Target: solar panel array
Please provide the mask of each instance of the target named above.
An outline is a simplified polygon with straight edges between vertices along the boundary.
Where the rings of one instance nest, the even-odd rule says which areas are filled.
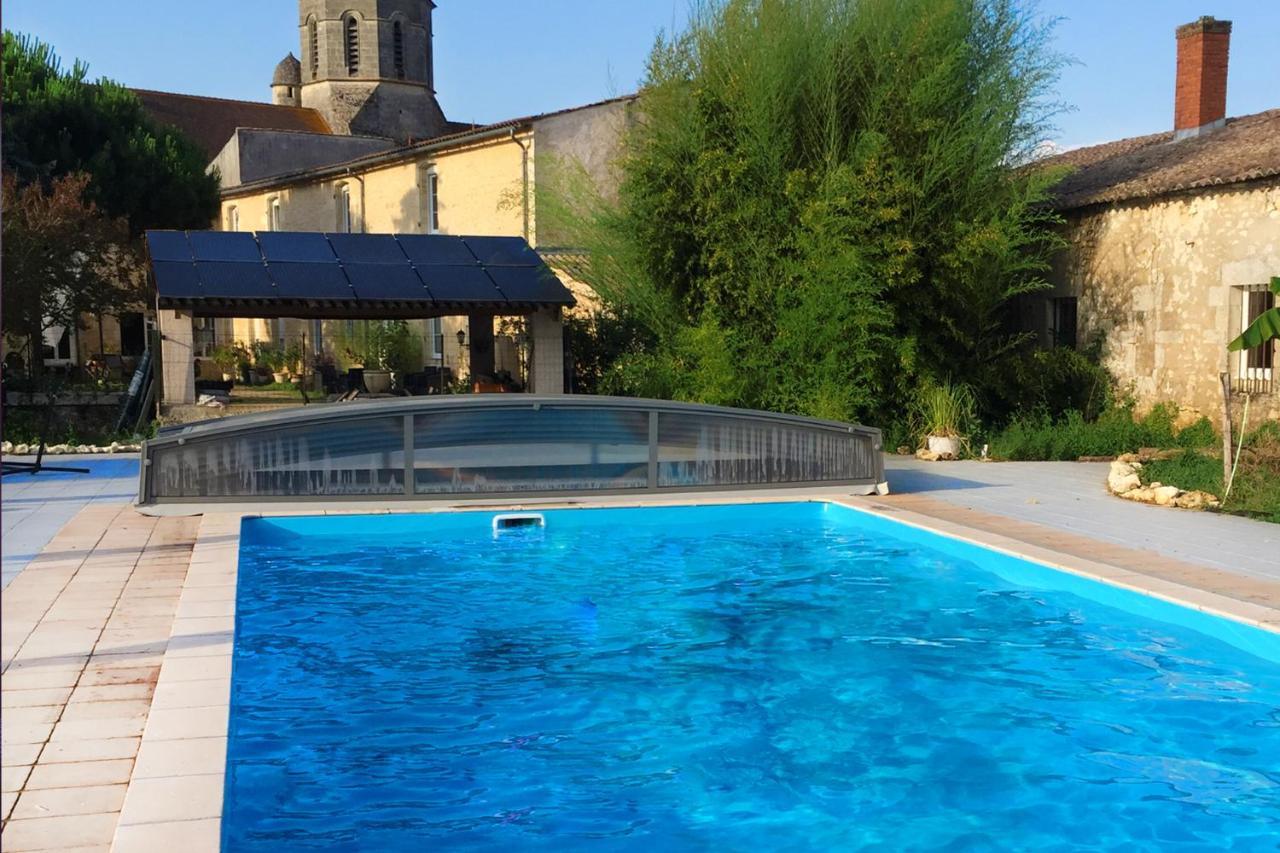
[[[234,304],[390,305],[428,310],[454,306],[500,311],[503,307],[572,306],[574,297],[523,238],[514,237],[470,237],[418,234],[403,235],[294,232],[147,231],[146,237],[161,307],[192,307]]]

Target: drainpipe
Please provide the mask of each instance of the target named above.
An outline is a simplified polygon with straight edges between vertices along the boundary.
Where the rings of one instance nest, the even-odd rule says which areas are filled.
[[[509,136],[510,141],[522,148],[522,203],[523,223],[522,234],[527,243],[530,239],[530,216],[529,173],[529,148],[527,144],[518,139],[516,128],[511,128]]]

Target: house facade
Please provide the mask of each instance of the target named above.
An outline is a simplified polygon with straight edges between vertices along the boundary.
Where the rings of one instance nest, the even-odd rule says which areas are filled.
[[[1266,284],[1280,272],[1280,109],[1230,119],[1226,115],[1227,71],[1231,22],[1204,18],[1176,30],[1178,51],[1174,126],[1170,131],[1070,151],[1042,162],[1071,170],[1056,188],[1055,204],[1064,219],[1067,244],[1052,273],[1053,289],[1036,324],[1043,340],[1051,344],[1100,347],[1103,363],[1144,409],[1166,401],[1180,405],[1184,420],[1206,415],[1216,421],[1222,407],[1221,375],[1225,373],[1234,391],[1251,394],[1250,422],[1280,417],[1280,366],[1274,343],[1244,353],[1228,353],[1226,347],[1254,317],[1274,304]]]
[[[135,90],[145,109],[156,121],[177,127],[203,148],[221,179],[222,203],[213,229],[247,231],[399,232],[524,237],[543,253],[562,280],[588,300],[594,297],[556,264],[537,236],[537,164],[550,158],[576,161],[603,184],[635,99],[630,97],[482,126],[447,120],[436,99],[431,0],[298,0],[299,58],[290,51],[270,75],[270,103],[228,100],[188,94]],[[198,360],[224,344],[290,346],[303,342],[312,355],[341,336],[343,321],[194,318],[192,355]],[[144,350],[153,312],[140,306],[117,317],[86,318],[82,330],[51,330],[46,362],[66,366],[83,365],[103,354],[137,356]],[[423,342],[423,365],[447,367],[459,377],[469,373],[473,317],[444,317],[412,322]],[[501,317],[495,319],[495,368],[516,374],[521,359],[519,334]],[[200,367],[212,377],[215,366],[206,360]]]

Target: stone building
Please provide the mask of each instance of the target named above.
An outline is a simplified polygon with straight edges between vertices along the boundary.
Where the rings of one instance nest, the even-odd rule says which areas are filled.
[[[555,263],[536,233],[537,163],[553,158],[578,161],[601,183],[609,183],[608,168],[634,98],[630,97],[482,126],[447,120],[436,99],[432,54],[432,1],[424,0],[299,0],[299,44],[275,68],[270,79],[271,103],[236,101],[173,93],[136,91],[153,118],[180,128],[204,148],[221,179],[222,206],[215,229],[248,231],[411,232],[525,237]],[[303,341],[314,352],[342,335],[343,321],[197,319],[193,354],[198,358],[227,343],[286,345]],[[466,317],[429,319],[415,324],[424,342],[423,365],[444,365],[460,376],[468,373],[472,333]],[[507,322],[496,318],[496,367],[515,373],[519,364],[518,337]],[[104,337],[109,352],[115,321],[106,318]],[[81,348],[83,357],[98,350],[93,342]]]
[[[1168,131],[1070,151],[1042,162],[1071,170],[1056,188],[1055,205],[1065,219],[1068,244],[1052,274],[1053,294],[1041,304],[1036,325],[1046,343],[1074,346],[1100,345],[1105,364],[1143,407],[1170,401],[1182,406],[1184,418],[1219,417],[1222,401],[1220,375],[1225,372],[1236,390],[1253,394],[1250,420],[1280,417],[1280,381],[1274,343],[1247,353],[1227,353],[1226,345],[1255,317],[1274,303],[1266,284],[1280,272],[1280,109],[1231,118],[1226,118],[1227,70],[1231,22],[1205,18],[1178,28],[1174,126]]]

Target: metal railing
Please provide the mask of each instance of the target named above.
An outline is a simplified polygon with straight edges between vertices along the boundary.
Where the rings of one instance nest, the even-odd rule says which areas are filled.
[[[663,492],[805,486],[849,486],[868,494],[884,481],[880,430],[836,422],[738,409],[642,399],[580,396],[456,395],[380,400],[242,416],[170,428],[143,446],[139,503],[388,499]]]

